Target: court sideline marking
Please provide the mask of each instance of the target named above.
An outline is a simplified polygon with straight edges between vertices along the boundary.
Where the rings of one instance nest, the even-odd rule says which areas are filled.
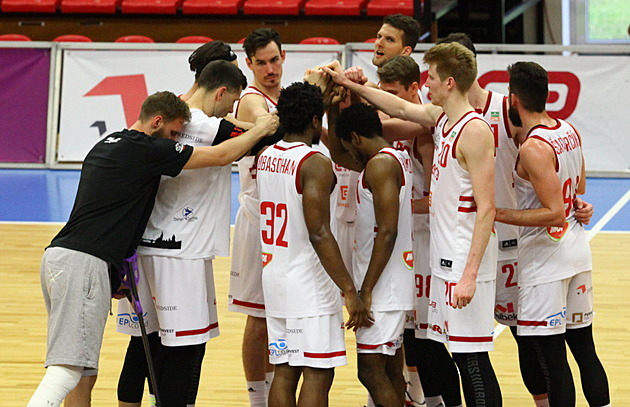
[[[630,188],[606,213],[587,233],[587,240],[590,242],[605,226],[630,200]],[[495,328],[494,334],[493,335],[495,341],[508,326],[502,324],[498,324]]]

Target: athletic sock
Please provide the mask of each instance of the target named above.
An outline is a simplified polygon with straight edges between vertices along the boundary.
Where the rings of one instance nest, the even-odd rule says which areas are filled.
[[[441,396],[433,396],[431,397],[425,397],[425,403],[426,407],[444,407],[444,403]]]
[[[30,400],[27,407],[59,407],[69,392],[75,388],[81,379],[83,368],[72,366],[61,366],[55,365],[47,368],[46,373]]]
[[[417,371],[411,371],[407,370],[407,380],[406,393],[410,400],[408,400],[421,405],[424,401],[424,395],[422,387],[419,376]]]
[[[247,386],[250,403],[250,407],[266,407],[267,405],[266,385],[266,381],[247,381]]]
[[[267,401],[268,399],[268,398],[271,386],[273,382],[274,376],[274,371],[269,371],[271,372],[266,372],[265,385],[265,395]]]

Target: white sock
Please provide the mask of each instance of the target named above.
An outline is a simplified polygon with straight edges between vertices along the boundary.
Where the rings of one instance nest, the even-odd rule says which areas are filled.
[[[267,407],[266,383],[265,381],[247,381],[247,386],[250,404],[250,407]]]
[[[410,400],[408,400],[419,404],[424,404],[424,395],[422,387],[420,381],[418,373],[414,371],[407,371],[408,375],[407,383],[406,388],[406,392]]]
[[[444,407],[444,403],[442,397],[440,396],[426,397],[425,395],[425,399],[426,407]]]
[[[266,372],[265,385],[265,391],[266,399],[268,399],[269,394],[271,386],[273,382],[274,376],[274,371],[269,371],[271,372]]]
[[[366,407],[376,407],[374,402],[370,394],[368,392],[367,405]]]
[[[27,407],[59,407],[69,392],[75,388],[81,379],[83,367],[67,366],[54,365],[48,367],[44,376],[29,402]]]

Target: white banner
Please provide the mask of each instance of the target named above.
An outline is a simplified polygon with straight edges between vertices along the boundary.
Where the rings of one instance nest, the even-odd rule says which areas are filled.
[[[65,50],[63,56],[59,135],[57,157],[58,162],[81,162],[91,148],[101,137],[130,126],[137,120],[141,105],[146,96],[157,91],[168,90],[178,94],[186,93],[194,81],[194,74],[190,71],[187,59],[191,51],[170,50],[166,51],[148,50]],[[293,82],[301,81],[306,68],[329,63],[341,56],[336,52],[312,52],[297,51],[288,53],[284,66],[283,85],[287,86]],[[251,71],[246,67],[244,51],[235,49],[240,66],[250,85],[252,82]]]
[[[515,55],[479,54],[478,58],[478,75],[481,86],[500,93],[507,94],[507,66],[518,61],[534,61],[542,65],[549,73],[549,86],[550,94],[547,109],[552,116],[565,119],[575,126],[582,136],[587,170],[599,172],[621,172],[630,173],[630,115],[627,102],[630,91],[630,58],[626,56],[569,56],[543,55]],[[372,52],[353,51],[351,58],[352,65],[361,66],[370,80],[377,83],[376,68],[371,64]],[[414,53],[413,57],[420,65],[425,77],[427,66],[422,64],[422,53]]]

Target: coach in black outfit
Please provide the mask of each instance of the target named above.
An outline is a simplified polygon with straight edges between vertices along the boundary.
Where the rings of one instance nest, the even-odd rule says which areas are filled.
[[[57,407],[80,380],[84,369],[97,369],[99,356],[107,314],[110,307],[110,288],[109,269],[119,267],[125,257],[131,255],[138,244],[152,210],[161,175],[176,176],[181,170],[212,166],[227,165],[244,154],[263,137],[274,133],[277,127],[277,117],[270,115],[261,117],[253,128],[241,135],[216,146],[195,148],[173,141],[190,118],[190,111],[185,103],[170,92],[159,92],[148,97],[143,104],[138,121],[129,129],[114,133],[104,138],[93,147],[84,160],[78,191],[69,221],[54,239],[43,256],[41,268],[41,285],[48,314],[47,371],[27,407]]]

